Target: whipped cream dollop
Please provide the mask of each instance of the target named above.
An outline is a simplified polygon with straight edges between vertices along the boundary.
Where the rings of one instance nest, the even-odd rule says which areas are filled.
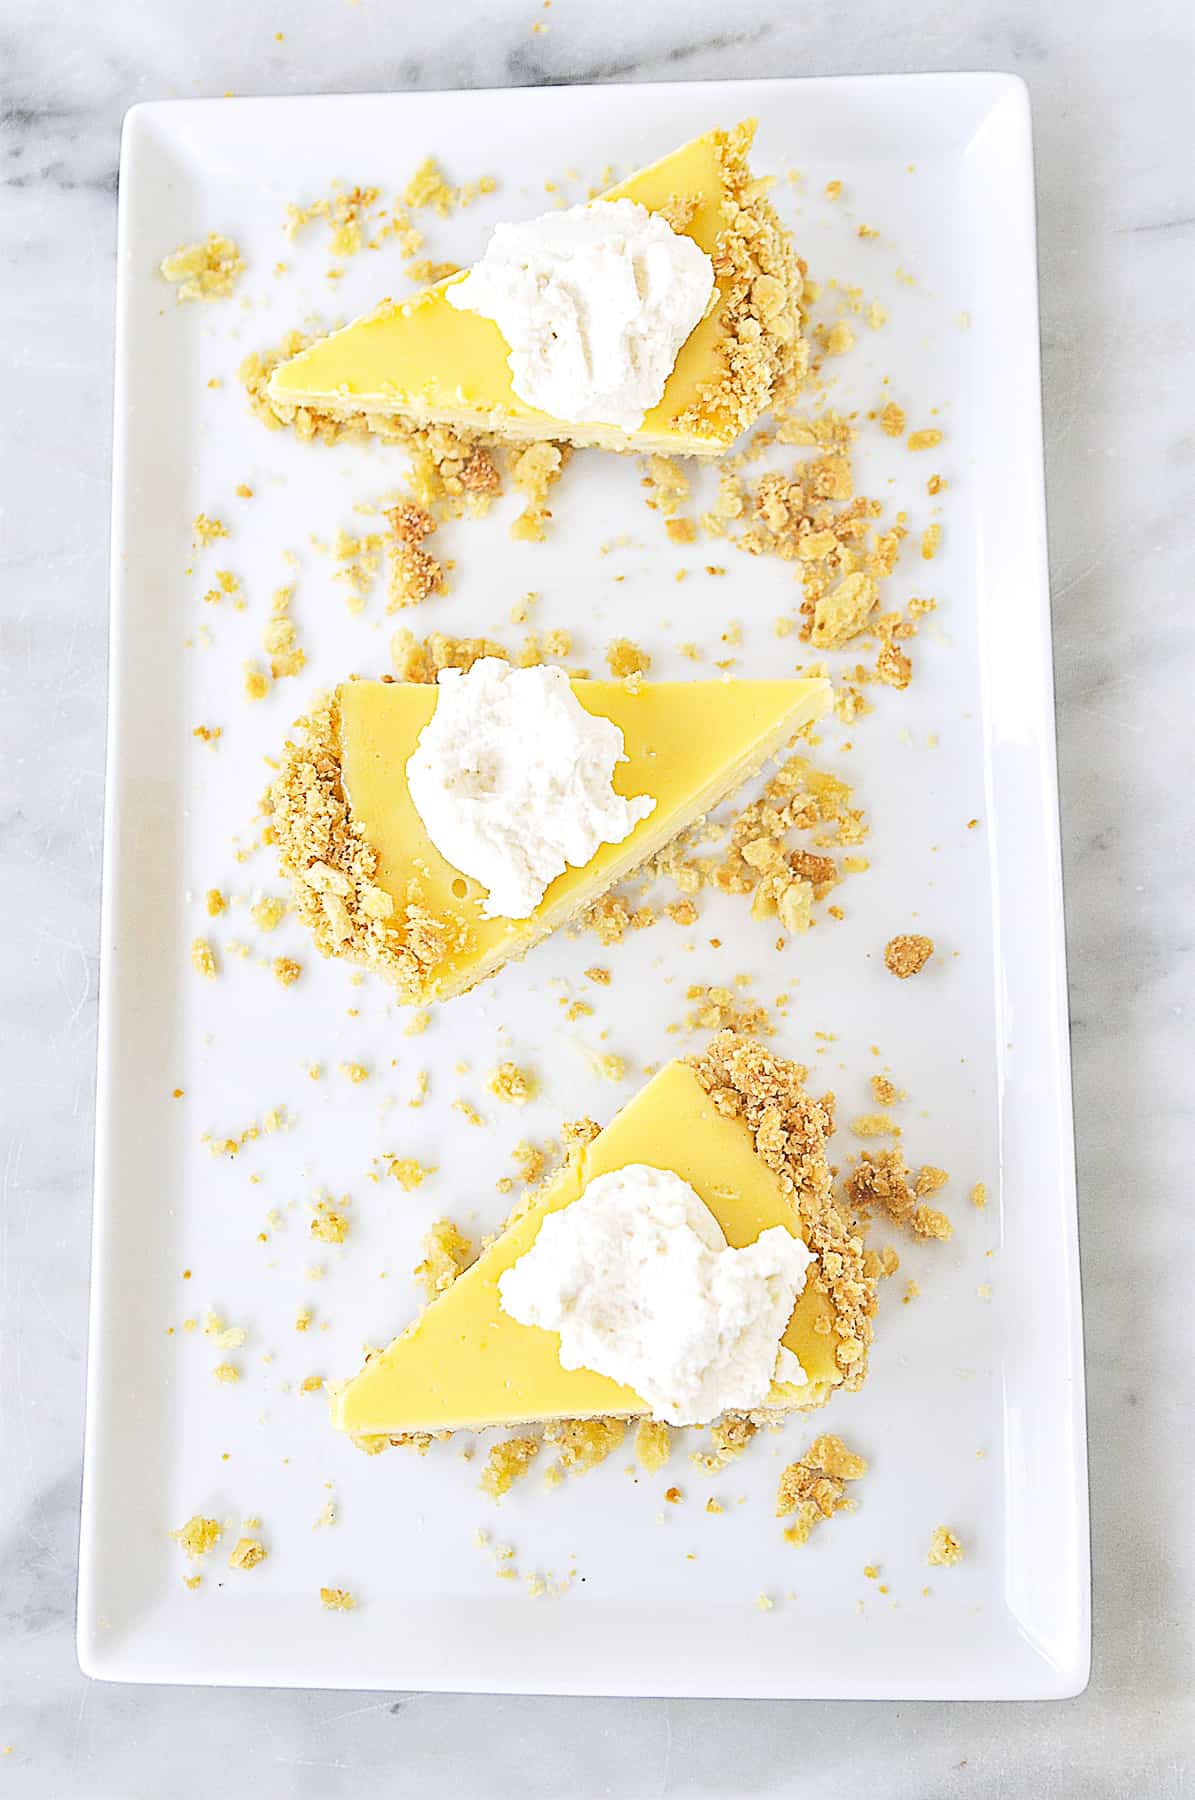
[[[715,285],[712,261],[691,238],[674,231],[663,218],[630,199],[576,205],[520,224],[498,224],[480,261],[446,292],[450,305],[492,318],[507,341],[514,392],[527,404],[564,420],[611,424],[631,433],[660,399],[680,349],[706,310]]]
[[[612,721],[585,711],[563,669],[548,667],[514,668],[497,657],[480,658],[467,672],[445,669],[439,673],[436,708],[405,768],[410,796],[433,843],[450,864],[488,889],[483,917],[525,918],[535,909],[549,884],[569,866],[584,866],[603,843],[620,843],[657,804],[649,795],[626,800],[613,790],[614,765],[625,759],[623,733]]]
[[[533,1246],[498,1281],[501,1305],[515,1320],[559,1333],[562,1366],[594,1370],[634,1389],[657,1418],[675,1425],[707,1423],[728,1409],[748,1409],[765,1404],[774,1378],[800,1385],[807,1379],[799,1361],[781,1342],[812,1257],[802,1240],[780,1226],[767,1229],[747,1248],[730,1248],[714,1215],[688,1183],[670,1171],[639,1163],[594,1178],[575,1201],[545,1216]]]

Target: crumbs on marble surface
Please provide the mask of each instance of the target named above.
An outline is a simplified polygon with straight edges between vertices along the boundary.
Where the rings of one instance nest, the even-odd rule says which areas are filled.
[[[271,932],[280,924],[286,913],[286,902],[282,898],[263,894],[249,908],[250,917],[258,928],[265,932]]]
[[[434,1222],[422,1240],[423,1258],[413,1271],[414,1277],[424,1288],[430,1301],[445,1292],[473,1258],[473,1243],[454,1222],[446,1217]]]
[[[178,303],[197,300],[208,301],[230,297],[246,265],[238,247],[232,239],[217,233],[210,233],[205,240],[181,246],[162,259],[159,265],[160,275],[175,288]]]
[[[886,968],[899,979],[904,980],[918,973],[934,954],[934,941],[924,934],[897,934],[887,942],[884,952],[884,960]]]
[[[300,978],[302,974],[302,965],[293,958],[280,956],[274,959],[271,966],[275,980],[282,986],[288,988],[294,985]]]
[[[776,1517],[793,1517],[793,1522],[784,1531],[785,1540],[798,1546],[804,1544],[815,1527],[838,1511],[853,1509],[856,1504],[845,1484],[859,1480],[867,1470],[867,1460],[848,1449],[841,1439],[832,1435],[820,1435],[801,1458],[786,1467],[781,1474],[777,1492]]]
[[[939,1525],[934,1530],[927,1557],[928,1563],[933,1566],[955,1566],[963,1560],[964,1552],[962,1544],[955,1534],[945,1525]]]

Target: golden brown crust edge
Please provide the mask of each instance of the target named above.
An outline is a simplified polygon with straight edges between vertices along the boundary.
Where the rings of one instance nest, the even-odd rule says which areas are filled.
[[[723,294],[721,314],[726,336],[721,348],[723,367],[718,379],[703,386],[696,401],[676,420],[680,428],[731,434],[724,442],[732,442],[767,410],[787,405],[800,386],[808,369],[808,344],[803,334],[805,265],[797,259],[790,235],[766,196],[770,181],[753,176],[747,160],[757,125],[752,118],[731,129],[714,132],[716,157],[727,194],[722,206],[726,223],[714,249],[713,263]]]
[[[824,1148],[833,1128],[832,1096],[816,1100],[804,1090],[805,1071],[796,1063],[777,1056],[759,1042],[725,1030],[713,1038],[704,1053],[688,1060],[700,1083],[721,1113],[741,1119],[751,1131],[756,1153],[777,1176],[795,1206],[817,1264],[809,1277],[831,1302],[837,1341],[835,1357],[846,1390],[859,1389],[865,1377],[876,1304],[877,1274],[871,1271],[864,1245],[836,1200]]]
[[[377,883],[378,853],[352,819],[342,780],[339,703],[336,692],[317,695],[307,714],[296,722],[296,735],[287,741],[280,768],[264,799],[281,870],[291,883],[296,912],[311,932],[321,953],[361,963],[385,976],[408,1002],[422,998],[433,970],[454,947],[450,928],[412,900],[402,905]]]

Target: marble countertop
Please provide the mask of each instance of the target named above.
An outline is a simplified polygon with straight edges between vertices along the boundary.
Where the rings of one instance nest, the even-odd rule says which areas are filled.
[[[1186,0],[1145,0],[1131,8],[1030,0],[873,0],[867,7],[666,0],[647,8],[533,0],[412,10],[353,0],[190,0],[134,8],[0,0],[0,341],[7,393],[0,435],[0,717],[0,948],[3,1193],[0,1214],[0,1742],[3,1793],[93,1799],[219,1793],[347,1799],[380,1791],[484,1795],[771,1796],[1176,1795],[1191,1792],[1193,1560],[1184,1482],[1192,1474],[1188,1191],[1190,939],[1195,846],[1190,801],[1194,665],[1191,525],[1195,168],[1189,151],[1195,36]],[[1062,1705],[737,1704],[126,1688],[88,1684],[74,1663],[73,1624],[86,1323],[104,739],[111,347],[117,142],[122,112],[136,100],[204,95],[973,68],[1018,71],[1031,85],[1037,138],[1046,411],[1060,751],[1087,1332],[1095,1595],[1095,1673],[1085,1697]]]

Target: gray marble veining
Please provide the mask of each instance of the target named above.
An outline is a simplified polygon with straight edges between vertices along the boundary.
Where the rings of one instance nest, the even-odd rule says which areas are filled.
[[[1178,1796],[1192,1791],[1191,1621],[1195,1592],[1186,1482],[1190,1477],[1189,1135],[1195,1124],[1188,1074],[1195,838],[1191,809],[1195,436],[1192,431],[1195,162],[1190,155],[1195,29],[1185,0],[1147,0],[1132,9],[1027,0],[876,0],[865,8],[664,0],[652,7],[515,4],[386,9],[375,0],[296,0],[275,8],[216,0],[124,7],[0,0],[0,343],[7,391],[0,433],[0,955],[3,1188],[0,1207],[0,1724],[4,1792],[85,1800],[219,1792],[334,1800],[384,1791],[489,1795],[945,1795]],[[1048,469],[1088,1356],[1095,1578],[1095,1674],[1087,1695],[1065,1706],[737,1705],[111,1688],[87,1684],[74,1666],[73,1611],[85,1338],[103,754],[114,202],[120,115],[135,100],[185,95],[973,68],[1014,69],[1031,84],[1037,133]]]

